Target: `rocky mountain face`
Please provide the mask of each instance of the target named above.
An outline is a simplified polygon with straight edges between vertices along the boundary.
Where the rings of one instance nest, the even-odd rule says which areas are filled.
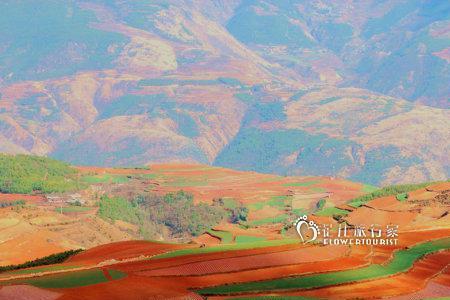
[[[46,155],[81,165],[139,165],[158,162],[196,162],[279,174],[340,176],[373,184],[384,184],[442,179],[450,177],[450,69],[450,4],[445,1],[365,1],[209,0],[120,1],[115,0],[66,1],[46,0],[42,1],[1,1],[0,6],[0,152]]]

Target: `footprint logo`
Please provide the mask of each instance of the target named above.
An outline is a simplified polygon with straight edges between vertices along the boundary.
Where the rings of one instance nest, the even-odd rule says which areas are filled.
[[[308,222],[307,220],[307,216],[305,215],[296,220],[295,225],[296,230],[301,239],[303,243],[308,243],[313,241],[317,239],[319,231],[319,228],[317,224],[313,221],[312,220]],[[312,237],[309,239],[307,239],[307,234],[304,233],[312,232]]]

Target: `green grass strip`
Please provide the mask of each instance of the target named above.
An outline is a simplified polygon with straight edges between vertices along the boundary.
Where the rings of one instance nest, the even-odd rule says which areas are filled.
[[[1,282],[1,284],[28,284],[36,287],[43,288],[71,288],[92,285],[100,283],[107,282],[108,280],[101,269],[92,269],[88,270],[76,271],[33,278],[27,279],[20,279],[8,281]],[[108,272],[114,280],[119,279],[126,277],[126,274],[119,271],[113,270],[109,270]]]
[[[124,278],[128,275],[124,273],[117,270],[108,270],[108,272],[112,279],[117,280]]]
[[[346,215],[350,212],[349,211],[340,209],[335,207],[326,207],[328,208],[324,208],[314,213],[314,215],[319,216],[325,216],[342,215]]]
[[[83,181],[90,184],[109,183],[126,183],[130,181],[130,178],[126,175],[117,175],[105,174],[103,175],[98,175],[86,176],[82,177],[82,181]]]
[[[374,199],[382,197],[396,195],[420,189],[425,187],[440,182],[424,182],[426,183],[414,184],[410,184],[398,185],[390,186],[379,189],[372,192],[353,199],[348,202],[348,206],[349,205],[353,207],[359,207]]]
[[[315,180],[314,181],[300,182],[293,183],[289,183],[283,184],[283,186],[290,187],[307,187],[318,183],[321,181]]]
[[[7,272],[0,274],[3,276],[9,276],[18,275],[29,274],[47,272],[55,271],[68,270],[76,268],[80,267],[79,266],[59,265],[51,265],[53,266],[39,267],[41,268],[24,269]]]
[[[263,241],[267,239],[265,237],[251,236],[243,235],[239,235],[241,236],[237,236],[235,242],[239,244],[242,243],[252,243],[260,241]]]
[[[396,199],[401,202],[403,202],[407,200],[408,198],[408,193],[401,193],[396,195]]]
[[[15,281],[15,284],[19,283],[23,283],[31,285],[42,288],[69,288],[85,286],[96,284],[109,281],[104,275],[101,269],[94,269],[92,270],[85,270],[81,271],[58,274],[35,278],[23,280],[19,280]]]
[[[392,275],[400,272],[404,272],[411,268],[415,261],[427,254],[441,250],[450,248],[450,238],[445,238],[420,244],[405,250],[401,250],[395,253],[393,259],[387,265],[374,264],[363,268],[310,275],[283,278],[272,280],[225,285],[207,288],[198,291],[198,293],[205,295],[217,295],[238,293],[271,291],[297,289],[309,289],[341,284],[349,283],[357,281],[368,280]]]
[[[55,210],[56,212],[61,213],[71,213],[82,212],[86,212],[92,210],[92,207],[78,206],[67,206],[65,207],[56,207]]]

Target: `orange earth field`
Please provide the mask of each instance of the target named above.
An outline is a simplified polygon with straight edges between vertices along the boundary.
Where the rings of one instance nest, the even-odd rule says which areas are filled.
[[[247,205],[269,202],[273,197],[289,197],[295,200],[297,196],[307,209],[313,208],[324,194],[329,194],[328,201],[334,205],[344,204],[348,200],[364,193],[362,184],[331,177],[289,177],[240,171],[203,165],[167,164],[164,165],[153,165],[146,168],[115,168],[77,167],[81,176],[123,176],[152,175],[147,178],[133,179],[126,183],[115,183],[111,182],[90,184],[86,190],[78,192],[87,202],[88,210],[81,212],[68,212],[60,213],[61,204],[47,201],[45,195],[0,194],[0,201],[25,200],[29,205],[21,209],[0,208],[0,265],[16,264],[65,250],[77,248],[91,248],[98,245],[127,240],[135,240],[140,238],[135,225],[124,222],[109,223],[96,216],[96,203],[98,195],[116,193],[120,196],[145,190],[160,194],[182,190],[190,192],[194,195],[194,201],[211,203],[214,198],[230,198]],[[264,224],[255,229],[242,230],[238,226],[223,222],[214,229],[229,231],[234,238],[239,235],[244,235],[274,239],[280,239],[280,224]],[[285,215],[285,206],[262,205],[257,211],[251,208],[249,212],[249,221],[253,221]],[[221,241],[206,234],[193,240],[198,244],[216,244]]]
[[[114,280],[109,276],[107,282],[92,285],[69,288],[56,288],[46,289],[15,283],[11,281],[0,289],[0,299],[46,299],[204,299],[194,292],[200,288],[232,283],[255,281],[285,277],[360,268],[374,263],[385,264],[391,260],[395,251],[407,248],[420,243],[450,236],[450,223],[448,213],[442,213],[442,210],[449,211],[450,183],[447,182],[426,187],[408,194],[408,199],[400,202],[393,197],[385,197],[372,200],[360,207],[354,209],[345,217],[348,223],[362,221],[379,224],[399,224],[399,245],[385,246],[324,246],[298,243],[250,249],[242,249],[166,257],[158,257],[158,254],[169,254],[180,249],[200,248],[198,244],[168,244],[149,242],[122,242],[99,246],[78,254],[63,264],[67,266],[74,265],[84,269],[99,268],[106,270],[115,270],[125,273],[126,277]],[[308,290],[279,291],[261,294],[248,294],[253,297],[266,295],[291,296],[306,296],[321,299],[376,299],[381,298],[404,299],[420,299],[450,295],[450,254],[449,249],[424,256],[415,262],[412,268],[385,278],[380,278]],[[207,299],[231,299],[237,296],[215,296]],[[7,274],[3,274],[0,281],[12,280]],[[32,273],[20,276],[28,278],[39,275]],[[78,270],[59,271],[69,274]],[[48,274],[49,278],[58,274]],[[170,172],[179,173],[180,169]],[[164,189],[162,184],[157,188]]]

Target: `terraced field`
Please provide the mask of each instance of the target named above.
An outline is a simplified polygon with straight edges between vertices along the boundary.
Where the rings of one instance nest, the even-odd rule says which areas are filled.
[[[121,299],[110,295],[125,288],[136,297],[153,297],[164,294],[164,287],[172,286],[166,290],[166,296],[198,298],[189,290],[194,289],[197,293],[212,299],[224,297],[233,298],[232,294],[239,294],[236,299],[270,299],[264,292],[270,293],[276,299],[300,299],[304,296],[316,298],[327,298],[323,288],[329,287],[333,289],[340,287],[346,288],[340,291],[341,299],[354,292],[352,286],[367,285],[366,292],[374,285],[390,276],[411,276],[420,282],[444,269],[449,263],[450,238],[448,229],[428,233],[433,240],[426,242],[426,236],[421,237],[410,234],[398,248],[393,257],[386,256],[387,263],[369,263],[375,250],[368,247],[341,248],[309,246],[302,245],[293,241],[272,241],[180,250],[176,250],[177,245],[148,243],[127,243],[100,247],[77,255],[65,263],[66,267],[52,266],[40,269],[43,271],[54,271],[59,273],[36,277],[26,270],[19,272],[24,276],[32,277],[13,280],[1,279],[0,296],[4,287],[26,284],[60,293],[64,299],[82,299],[95,292],[104,293],[113,299]],[[88,269],[77,270],[67,267],[83,263]],[[110,264],[105,270],[95,266],[104,262]],[[136,255],[146,252],[152,255],[151,259]],[[158,289],[141,289],[145,286],[158,286]],[[167,254],[157,255],[161,251],[168,251]],[[429,271],[424,273],[424,267]],[[421,275],[414,275],[419,271]]]
[[[159,165],[144,169],[113,169],[81,168],[82,178],[88,176],[94,191],[105,189],[125,195],[134,189],[144,187],[154,193],[164,194],[182,187],[192,193],[196,202],[209,203],[212,198],[219,198],[227,209],[248,208],[247,220],[234,223],[225,220],[196,237],[189,243],[169,243],[150,241],[125,241],[95,246],[72,257],[63,263],[0,273],[0,298],[9,299],[18,293],[30,299],[35,295],[42,295],[43,299],[90,299],[100,294],[102,299],[123,299],[124,291],[133,299],[348,299],[378,297],[400,297],[408,295],[418,295],[422,298],[448,295],[450,291],[448,272],[450,265],[450,183],[446,182],[408,187],[406,191],[399,187],[373,192],[359,201],[361,205],[349,205],[357,202],[349,200],[369,191],[364,185],[324,178],[285,177],[236,171],[214,167],[179,165]],[[58,212],[56,205],[47,205],[45,199],[25,198],[25,206],[16,208],[3,208],[3,235],[19,237],[17,230],[39,228],[43,237],[29,232],[28,245],[50,236],[57,240],[58,234],[81,224],[80,235],[87,227],[84,223],[97,221],[91,218],[96,209],[93,205],[65,205],[62,214]],[[305,213],[318,224],[332,224],[331,233],[336,235],[339,224],[347,224],[351,234],[355,225],[368,223],[386,226],[395,221],[399,226],[398,244],[385,246],[305,244],[301,243],[291,223],[293,217],[301,213]],[[116,223],[127,230],[134,228],[123,221]],[[42,202],[48,206],[40,212]],[[4,249],[9,246],[7,242],[0,245]],[[107,229],[99,234],[108,235]],[[301,207],[293,208],[299,203]]]
[[[364,268],[327,273],[307,276],[285,278],[269,281],[263,281],[240,284],[221,286],[199,290],[198,293],[206,295],[237,294],[241,293],[284,290],[310,289],[355,282],[379,278],[388,276],[407,271],[420,258],[428,254],[439,251],[450,249],[450,238],[446,238],[439,240],[428,242],[414,246],[406,250],[401,250],[395,253],[393,259],[386,265],[373,264]]]

